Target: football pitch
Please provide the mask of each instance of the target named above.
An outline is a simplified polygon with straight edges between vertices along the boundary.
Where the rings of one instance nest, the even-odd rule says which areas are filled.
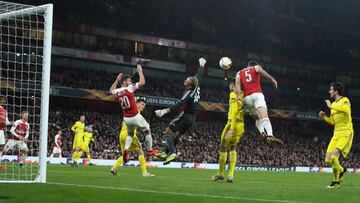
[[[142,177],[138,167],[125,167],[119,168],[119,176],[114,176],[109,173],[110,167],[103,167],[99,166],[72,168],[68,165],[48,165],[48,184],[18,184],[0,183],[0,202],[24,202],[28,203],[51,202],[163,202],[207,202],[281,202],[285,203],[308,202],[360,202],[360,174],[346,174],[344,182],[339,189],[332,190],[325,187],[330,181],[333,174],[327,173],[266,172],[260,171],[235,171],[234,183],[227,183],[226,181],[214,182],[209,179],[215,174],[216,170],[190,169],[176,169],[152,168],[148,171],[157,175],[154,177]]]

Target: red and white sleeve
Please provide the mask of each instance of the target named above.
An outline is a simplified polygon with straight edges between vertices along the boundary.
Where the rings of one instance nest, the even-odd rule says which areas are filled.
[[[134,92],[138,89],[139,89],[139,83],[136,83],[132,85],[129,85],[127,88],[128,91],[133,93]]]

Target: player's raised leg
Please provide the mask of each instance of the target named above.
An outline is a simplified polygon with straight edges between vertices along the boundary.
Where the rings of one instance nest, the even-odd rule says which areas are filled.
[[[163,164],[166,165],[175,160],[176,158],[175,147],[174,138],[178,135],[175,133],[168,127],[164,132],[164,137],[166,144],[166,149],[167,155],[165,160]],[[161,158],[165,158],[160,156],[162,156],[162,154],[161,154],[156,154]]]

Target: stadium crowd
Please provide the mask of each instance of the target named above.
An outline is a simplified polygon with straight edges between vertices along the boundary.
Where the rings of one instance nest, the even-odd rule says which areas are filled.
[[[74,28],[77,24],[140,33],[151,36],[165,37],[224,47],[229,47],[247,51],[287,57],[293,59],[333,65],[343,65],[345,60],[349,64],[358,65],[359,49],[353,45],[359,42],[360,38],[352,32],[354,28],[348,20],[340,22],[341,18],[311,22],[318,18],[317,13],[306,10],[306,6],[299,3],[293,4],[287,1],[261,5],[257,2],[233,2],[225,5],[217,2],[207,5],[206,12],[201,9],[203,5],[198,2],[179,2],[175,7],[170,3],[155,3],[149,4],[146,0],[125,2],[116,6],[110,5],[106,2],[89,1],[86,8],[82,10],[76,9],[84,6],[81,2],[75,3],[69,0],[64,1],[72,3],[73,7],[69,7],[66,3],[57,5],[57,9],[63,12],[56,12],[54,17],[62,21],[63,30]],[[122,51],[117,44],[107,40],[97,40],[97,42],[79,47],[89,50],[104,51],[112,53],[118,53]],[[59,44],[71,47],[76,46],[76,39],[72,39],[65,36],[63,41]],[[330,12],[338,11],[336,7],[332,8],[328,5],[318,9]],[[358,17],[356,12],[346,12],[347,18],[353,19]],[[233,4],[240,8],[242,12],[235,11],[231,12]],[[212,15],[220,11],[227,11],[222,16]],[[90,14],[103,10],[96,18]],[[255,8],[261,15],[252,15]],[[303,12],[307,15],[295,17]],[[148,13],[155,9],[157,13]],[[145,18],[148,14],[152,18]],[[182,33],[186,29],[186,36]],[[66,12],[67,15],[59,15]],[[99,47],[93,45],[98,43]],[[113,20],[103,20],[109,18]],[[342,39],[341,41],[334,39]]]
[[[251,118],[246,117],[246,133],[237,148],[238,154],[238,164],[262,165],[283,166],[325,166],[323,160],[325,155],[327,144],[332,136],[330,128],[327,128],[325,123],[297,122],[285,123],[281,120],[274,123],[274,133],[286,142],[285,146],[270,145],[264,142],[256,132],[253,122]],[[109,113],[89,111],[84,111],[73,109],[60,109],[50,111],[49,122],[49,153],[51,152],[53,139],[56,132],[59,127],[64,130],[62,147],[64,156],[71,153],[73,134],[69,129],[82,113],[86,116],[86,124],[90,124],[94,125],[94,135],[95,143],[91,147],[91,154],[93,158],[108,159],[114,159],[120,155],[119,146],[118,135],[120,131],[122,115],[118,113]],[[188,135],[181,138],[177,147],[177,152],[180,153],[178,160],[183,162],[214,163],[218,162],[218,156],[220,137],[222,130],[224,126],[224,122],[218,121],[198,121],[195,127]],[[150,123],[154,139],[154,146],[159,149],[163,149],[161,134],[170,120],[168,119],[159,120],[152,118]],[[347,159],[341,161],[348,167],[360,167],[358,160],[360,159],[360,147],[357,136],[355,136],[352,151]],[[140,140],[143,140],[143,136],[139,135]]]

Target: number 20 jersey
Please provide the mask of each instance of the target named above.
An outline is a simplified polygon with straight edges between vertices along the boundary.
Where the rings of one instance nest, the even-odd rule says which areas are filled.
[[[138,85],[138,83],[134,84],[136,85],[133,84],[126,87],[119,88],[112,91],[112,94],[114,94],[118,100],[121,106],[123,113],[124,117],[132,117],[136,116],[139,112],[136,105],[135,96],[134,92],[139,88]]]
[[[262,93],[262,91],[260,83],[261,75],[257,72],[255,67],[253,66],[242,69],[238,73],[238,77],[240,77],[241,83],[241,87],[244,93],[244,97],[245,97],[254,93]]]

